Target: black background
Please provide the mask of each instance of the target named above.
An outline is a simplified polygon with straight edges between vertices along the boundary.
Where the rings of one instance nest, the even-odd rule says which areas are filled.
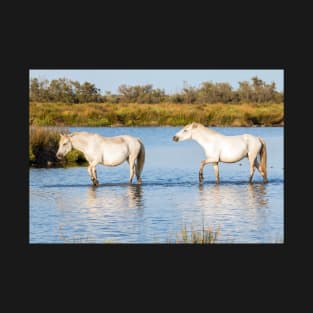
[[[100,304],[100,310],[109,310],[107,304],[110,299],[116,308],[125,303],[129,310],[136,300],[148,299],[147,312],[152,308],[178,310],[179,304],[196,312],[197,305],[203,305],[203,310],[211,310],[213,304],[222,309],[225,304],[242,309],[279,309],[291,290],[290,299],[301,288],[304,275],[301,271],[307,260],[305,249],[301,248],[302,225],[296,227],[297,221],[302,222],[304,211],[309,211],[309,204],[298,199],[304,191],[304,175],[295,179],[298,166],[305,166],[292,145],[301,143],[302,138],[297,135],[305,123],[305,111],[310,100],[305,94],[305,74],[309,69],[304,59],[308,54],[305,32],[308,27],[304,9],[284,6],[273,7],[273,3],[248,3],[240,7],[236,4],[219,6],[209,3],[205,6],[181,3],[172,8],[158,3],[141,6],[145,11],[133,10],[134,4],[117,3],[116,8],[89,2],[82,5],[75,3],[65,6],[64,2],[38,3],[33,8],[25,4],[6,8],[2,13],[10,18],[2,21],[2,60],[6,69],[2,76],[5,80],[2,91],[6,96],[2,104],[2,124],[7,124],[3,130],[6,135],[2,142],[6,147],[2,154],[3,178],[3,210],[10,216],[2,219],[3,230],[2,241],[7,250],[1,256],[6,262],[3,268],[9,275],[6,285],[7,294],[13,295],[11,307],[19,304],[21,294],[27,295],[23,303],[43,309],[49,307],[59,311],[65,307],[58,300],[63,299],[69,309],[75,304],[88,311],[95,303]],[[28,203],[28,83],[29,69],[129,69],[285,69],[285,244],[165,245],[114,245],[71,244],[57,245],[29,245],[28,240]],[[164,299],[175,306],[171,309],[168,305],[162,306]],[[301,115],[301,120],[297,122],[297,113]],[[300,210],[302,218],[296,219]]]

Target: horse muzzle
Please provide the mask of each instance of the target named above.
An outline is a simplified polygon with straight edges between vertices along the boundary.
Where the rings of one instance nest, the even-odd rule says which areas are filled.
[[[64,155],[59,153],[56,154],[57,159],[62,160],[64,157]]]
[[[179,142],[179,138],[177,136],[173,136],[173,141],[177,142],[178,140]]]

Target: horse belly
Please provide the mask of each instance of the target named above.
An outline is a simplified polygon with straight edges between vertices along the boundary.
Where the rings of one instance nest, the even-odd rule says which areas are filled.
[[[103,156],[102,163],[107,166],[117,166],[121,164],[127,159],[128,155],[128,150],[126,149],[122,149],[122,151],[119,147],[119,149],[111,149],[110,153],[108,153],[104,152]]]
[[[246,145],[244,144],[240,144],[236,145],[225,145],[221,150],[220,156],[219,159],[222,162],[228,163],[232,163],[240,161],[242,159],[247,156],[248,150]]]

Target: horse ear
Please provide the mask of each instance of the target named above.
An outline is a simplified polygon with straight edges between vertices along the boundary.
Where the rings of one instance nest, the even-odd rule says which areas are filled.
[[[194,122],[192,124],[192,129],[199,127],[198,126],[198,124]]]
[[[68,132],[63,132],[63,131],[60,133],[61,137],[69,137],[73,136],[73,134]]]

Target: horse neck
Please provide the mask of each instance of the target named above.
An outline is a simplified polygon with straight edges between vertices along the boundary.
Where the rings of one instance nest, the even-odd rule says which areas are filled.
[[[82,141],[81,140],[81,136],[80,138],[79,134],[76,134],[71,137],[71,141],[73,148],[84,153],[85,153],[85,151],[87,147],[86,143]]]
[[[205,128],[204,128],[193,132],[192,137],[192,139],[199,143],[202,147],[204,147],[210,142],[215,140],[216,136],[219,136],[219,134],[215,132],[209,130]]]

